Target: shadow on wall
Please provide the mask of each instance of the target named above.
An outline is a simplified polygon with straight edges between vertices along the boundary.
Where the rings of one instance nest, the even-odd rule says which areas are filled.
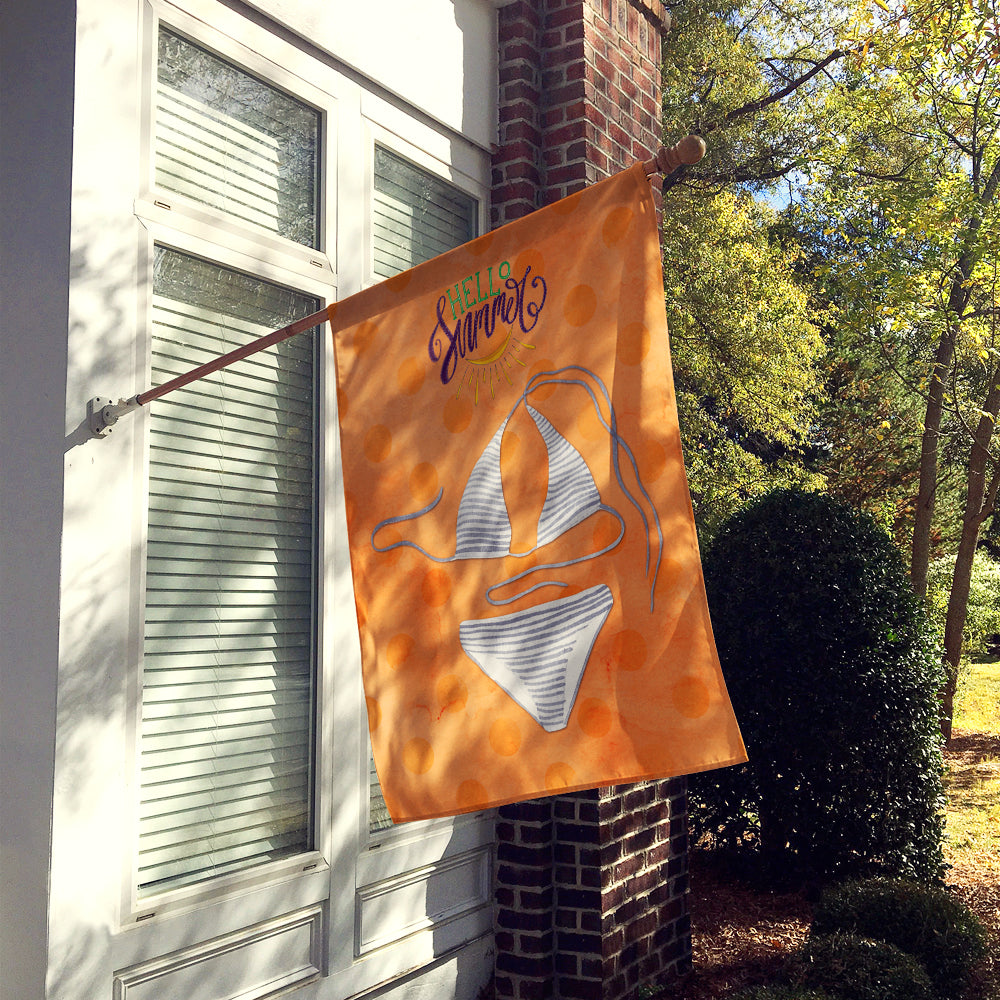
[[[133,571],[139,557],[133,528],[135,424],[101,440],[90,437],[85,403],[92,395],[128,395],[133,379],[135,317],[137,302],[134,245],[139,224],[133,220],[129,230],[112,238],[100,224],[74,234],[75,249],[70,260],[70,317],[63,469],[65,488],[62,522],[60,633],[49,905],[49,995],[55,1000],[107,995],[110,985],[110,941],[118,913],[119,876],[128,853],[129,813],[124,800],[129,782],[122,765],[135,694],[127,679],[134,652],[129,645]]]

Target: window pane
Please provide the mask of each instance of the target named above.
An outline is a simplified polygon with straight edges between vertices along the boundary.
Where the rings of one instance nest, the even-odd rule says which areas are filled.
[[[290,339],[176,391],[150,405],[150,469],[142,707],[139,883],[142,894],[204,880],[311,848],[314,690],[315,428],[315,330]],[[152,380],[154,386],[317,309],[316,299],[164,248],[157,248],[154,266]]]
[[[382,278],[387,278],[469,241],[477,234],[477,201],[464,192],[377,145],[375,149],[374,210],[374,273]]]
[[[160,189],[177,193],[221,211],[237,219],[313,248],[318,245],[319,113],[255,77],[196,46],[163,27],[159,33],[158,71],[155,126],[155,183]]]
[[[473,239],[478,233],[477,201],[471,196],[381,147],[376,146],[373,215],[374,271],[381,279],[390,277]],[[369,830],[373,833],[391,826],[392,822],[385,804],[372,758],[369,752]]]

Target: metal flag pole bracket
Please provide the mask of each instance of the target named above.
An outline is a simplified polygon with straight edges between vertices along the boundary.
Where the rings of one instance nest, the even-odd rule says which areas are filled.
[[[92,435],[99,438],[106,437],[120,417],[174,390],[282,341],[319,325],[328,319],[328,309],[322,309],[200,366],[157,387],[146,390],[126,399],[120,398],[117,402],[105,397],[95,396],[87,402],[87,419]],[[691,165],[700,161],[706,150],[706,144],[700,136],[689,135],[670,147],[661,146],[654,157],[642,164],[646,175],[660,174],[667,175],[682,165]]]
[[[117,402],[105,397],[96,396],[87,401],[87,412],[88,424],[93,436],[102,438],[110,434],[113,426],[122,415],[138,408],[140,404],[136,395],[127,399],[120,398]]]

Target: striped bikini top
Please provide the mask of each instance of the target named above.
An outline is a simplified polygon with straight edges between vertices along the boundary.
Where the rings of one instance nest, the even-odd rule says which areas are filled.
[[[613,464],[620,487],[641,516],[648,532],[650,521],[645,509],[623,482],[620,465],[620,451],[631,465],[638,488],[652,509],[652,503],[640,481],[634,455],[617,433],[615,413],[603,381],[595,374],[574,365],[534,376],[498,427],[470,473],[459,504],[456,525],[456,546],[453,556],[433,555],[412,541],[401,540],[379,547],[375,537],[384,527],[423,517],[437,506],[443,495],[442,488],[432,502],[416,512],[383,519],[372,531],[371,544],[378,553],[401,547],[413,548],[435,562],[444,563],[465,559],[490,559],[529,556],[599,511],[610,513],[620,522],[618,536],[601,550],[564,561],[538,565],[490,587],[485,596],[492,605],[509,604],[544,586],[569,586],[551,579],[505,599],[494,599],[492,592],[539,571],[562,568],[597,558],[615,549],[624,537],[625,522],[618,510],[603,503],[596,482],[581,453],[527,400],[531,394],[544,387],[554,385],[575,385],[585,389],[597,414],[611,439]],[[548,463],[548,489],[539,518],[535,547],[526,552],[511,552],[512,528],[502,486],[500,459],[501,442],[508,424],[523,402],[546,447]],[[659,520],[654,509],[652,519],[660,541],[650,591],[651,601],[663,543]],[[605,420],[597,395],[587,379],[594,380],[606,403],[611,423]],[[650,560],[649,545],[647,540],[647,574]]]

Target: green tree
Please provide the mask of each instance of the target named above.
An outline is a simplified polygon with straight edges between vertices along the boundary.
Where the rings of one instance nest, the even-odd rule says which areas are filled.
[[[866,56],[826,98],[832,130],[812,168],[810,198],[819,204],[841,244],[826,266],[853,302],[864,306],[841,316],[861,336],[867,336],[890,365],[912,373],[903,359],[919,353],[923,368],[913,388],[924,401],[910,565],[912,585],[922,596],[926,591],[945,441],[966,452],[955,564],[943,634],[948,677],[943,694],[943,731],[949,733],[973,561],[982,527],[993,514],[1000,472],[993,446],[994,425],[1000,404],[1000,343],[997,339],[997,242],[1000,232],[1000,27],[995,0],[924,0],[892,5],[879,1],[855,27]]]
[[[664,49],[663,122],[665,134],[679,137],[692,130],[709,140],[707,156],[695,167],[681,169],[665,181],[666,189],[679,184],[715,191],[737,187],[757,191],[772,189],[780,181],[790,179],[810,161],[814,145],[825,135],[823,93],[848,49],[840,42],[851,20],[850,5],[826,0],[697,0],[683,0],[669,5],[673,21]]]
[[[871,519],[832,497],[796,491],[776,491],[738,512],[715,537],[705,556],[705,578],[720,657],[750,759],[744,766],[692,777],[693,821],[725,843],[748,848],[777,871],[819,876],[884,872],[933,881],[943,873],[942,770],[936,703],[942,667],[921,600],[912,592],[899,551]]]
[[[696,167],[679,169],[665,181],[664,270],[683,441],[699,530],[707,535],[739,505],[777,485],[817,481],[806,465],[822,386],[824,347],[805,289],[812,278],[796,271],[797,246],[778,228],[775,210],[754,196],[793,174],[804,160],[802,134],[815,132],[816,93],[830,68],[844,55],[831,44],[830,6],[819,2],[754,3],[711,0],[707,3],[684,2],[672,4],[673,26],[665,46],[663,116],[665,134],[678,137],[692,130],[709,138],[708,154]]]
[[[925,401],[920,384],[924,380],[928,342],[918,322],[893,329],[880,321],[878,310],[886,292],[858,279],[852,267],[844,281],[842,261],[854,262],[865,254],[865,245],[856,243],[857,231],[841,232],[837,227],[847,228],[844,218],[832,218],[825,212],[823,188],[817,193],[807,193],[782,212],[782,224],[802,249],[797,265],[804,282],[812,275],[809,287],[813,314],[822,318],[821,330],[828,351],[824,387],[812,433],[815,471],[825,480],[828,491],[870,514],[894,537],[902,552],[911,544],[919,470],[920,440]],[[959,472],[962,464],[956,428],[946,424],[938,480],[939,531],[934,540],[937,548],[953,549],[957,541]]]
[[[664,222],[664,272],[679,414],[691,489],[700,530],[707,535],[741,504],[775,486],[809,480],[801,459],[813,421],[824,350],[819,331],[808,315],[808,301],[793,272],[791,251],[772,238],[773,211],[749,197],[725,192],[713,196],[676,191]]]

